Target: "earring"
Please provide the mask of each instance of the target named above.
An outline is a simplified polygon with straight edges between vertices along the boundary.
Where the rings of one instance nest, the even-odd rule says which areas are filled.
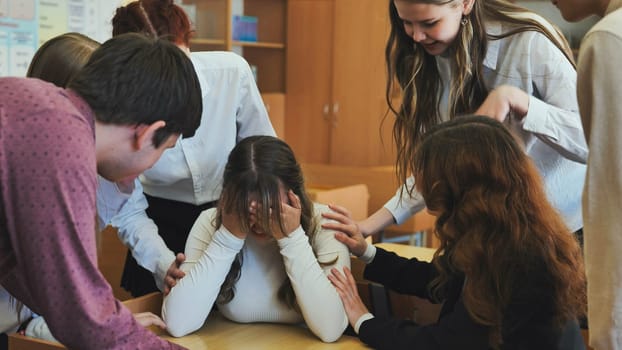
[[[467,25],[469,21],[467,17],[465,16],[463,16],[461,20],[461,25],[463,26]]]

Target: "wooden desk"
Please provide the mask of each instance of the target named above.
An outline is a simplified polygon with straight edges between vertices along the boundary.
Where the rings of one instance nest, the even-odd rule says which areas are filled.
[[[321,350],[326,349],[368,349],[358,338],[343,335],[336,343],[323,343],[308,330],[301,326],[263,323],[239,324],[227,320],[219,314],[215,313],[209,316],[208,321],[201,329],[194,333],[180,338],[171,337],[161,330],[154,329],[155,333],[168,340],[191,349],[244,349],[251,345],[253,349],[264,349],[287,348]],[[46,350],[65,349],[62,345],[15,334],[10,334],[9,339],[9,350]],[[419,247],[390,243],[381,243],[376,246],[408,258],[415,257],[421,260],[430,261],[434,253],[435,249]],[[149,311],[159,314],[162,303],[160,293],[154,293],[143,297],[129,300],[123,302],[133,313]],[[363,267],[357,259],[353,259],[353,272],[362,278],[362,271]],[[395,299],[391,299],[393,307],[397,306],[394,301]],[[422,308],[417,303],[415,307]]]
[[[357,338],[343,335],[336,343],[323,343],[308,330],[301,326],[292,325],[261,323],[240,324],[227,320],[217,312],[210,315],[205,325],[195,333],[179,338],[174,338],[167,335],[161,337],[190,349],[200,349],[235,350],[242,349],[271,350],[280,348],[295,349],[331,350],[336,349],[369,349]]]
[[[293,349],[332,350],[349,350],[368,349],[358,338],[344,335],[335,343],[323,343],[308,330],[302,326],[282,324],[260,323],[241,324],[227,320],[217,312],[213,312],[208,318],[207,323],[199,330],[189,335],[178,338],[172,337],[159,328],[151,327],[152,331],[167,340],[190,349],[205,349],[230,350],[245,349],[270,350],[280,348]],[[9,350],[51,350],[66,349],[61,344],[45,341],[12,333],[9,337]],[[128,300],[123,303],[134,313],[149,311],[158,314],[162,304],[162,296],[158,293],[153,293],[142,297]]]
[[[420,247],[408,245],[391,243],[377,243],[376,246],[395,253],[400,256],[408,258],[416,258],[420,260],[429,262],[432,261],[433,256],[437,249],[434,248]]]

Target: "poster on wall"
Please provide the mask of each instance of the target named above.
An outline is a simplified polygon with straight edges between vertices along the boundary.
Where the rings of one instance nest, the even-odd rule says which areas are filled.
[[[38,46],[38,22],[37,18],[38,10],[36,0],[0,0],[0,76],[25,76],[30,61]]]
[[[68,0],[68,30],[84,34],[100,42],[107,40],[112,36],[112,29],[111,20],[117,7],[121,6],[122,0],[113,1],[109,0]]]
[[[112,31],[111,20],[117,7],[128,1],[118,0],[0,0],[0,76],[25,76],[29,64],[37,48],[46,41],[54,37],[67,32],[76,32],[81,33],[101,42],[110,38]]]
[[[51,38],[67,32],[68,30],[68,21],[67,0],[39,0],[39,46]]]
[[[72,32],[78,32],[86,35],[96,40],[99,40],[100,32],[97,23],[97,16],[100,0],[68,0],[68,30]]]

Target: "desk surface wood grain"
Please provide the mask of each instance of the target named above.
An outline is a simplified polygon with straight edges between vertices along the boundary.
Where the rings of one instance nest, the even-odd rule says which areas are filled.
[[[205,325],[198,331],[180,338],[174,338],[164,334],[162,337],[172,342],[191,349],[212,349],[225,350],[252,349],[256,350],[291,349],[336,350],[341,349],[370,349],[356,338],[344,335],[335,343],[323,343],[307,329],[303,326],[265,323],[258,323],[242,324],[229,321],[217,312],[213,312],[209,317]]]
[[[388,251],[395,252],[397,255],[408,258],[416,258],[423,261],[429,262],[432,260],[433,256],[437,249],[434,248],[420,247],[402,244],[390,243],[379,243],[375,245]]]

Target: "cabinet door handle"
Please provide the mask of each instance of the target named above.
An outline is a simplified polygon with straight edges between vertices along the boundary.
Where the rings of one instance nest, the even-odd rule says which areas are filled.
[[[333,128],[336,128],[338,123],[338,114],[340,106],[338,102],[337,102],[333,104],[332,109],[332,113],[331,124]]]
[[[323,109],[323,118],[326,120],[330,119],[329,118],[330,108],[329,104],[324,104]]]
[[[333,114],[337,114],[339,111],[339,107],[340,107],[338,102],[336,103],[334,103],[333,106]]]

